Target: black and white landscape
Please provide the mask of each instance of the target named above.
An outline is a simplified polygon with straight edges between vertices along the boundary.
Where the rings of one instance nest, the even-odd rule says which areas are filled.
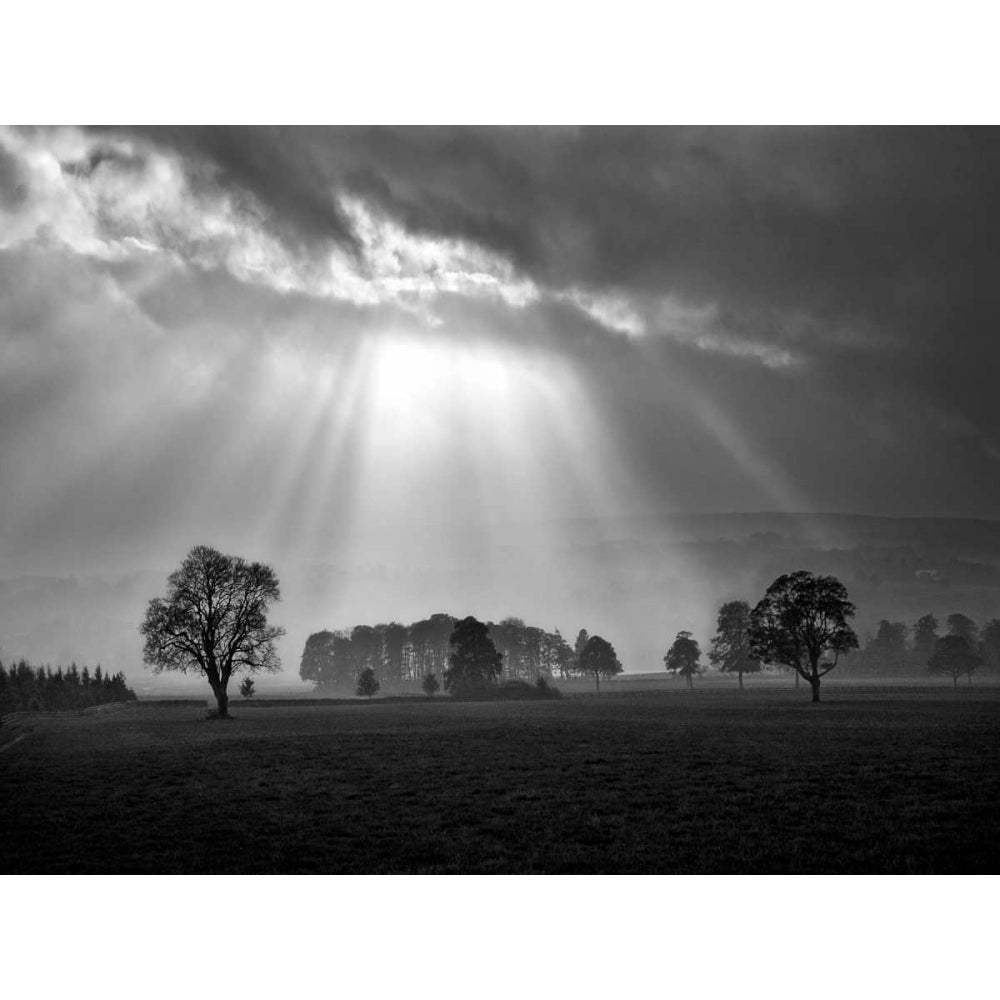
[[[1000,283],[1000,131],[992,128],[387,128],[2,128],[0,136],[0,776],[12,807],[0,818],[4,872],[995,873],[1000,815]],[[766,622],[768,587],[798,571],[828,584],[822,613],[837,626],[814,648],[789,623],[809,616],[806,597]],[[723,626],[723,608],[745,601],[746,624]]]

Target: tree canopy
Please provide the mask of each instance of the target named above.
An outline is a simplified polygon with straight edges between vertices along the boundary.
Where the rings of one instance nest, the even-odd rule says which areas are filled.
[[[938,637],[938,620],[931,614],[924,614],[913,625],[913,642],[912,655],[914,666],[919,670],[925,670],[934,651],[934,647]]]
[[[711,642],[711,648],[708,655],[710,663],[722,672],[736,673],[738,677],[739,687],[743,689],[743,674],[759,672],[761,668],[760,660],[752,655],[748,633],[750,619],[750,608],[748,602],[737,600],[726,602],[720,607],[717,618],[717,631]]]
[[[360,697],[366,697],[370,699],[380,690],[380,684],[372,667],[366,667],[362,671],[359,677],[356,689],[356,694]]]
[[[906,645],[907,627],[903,621],[893,622],[885,619],[879,621],[876,635],[866,645],[864,651],[865,662],[869,670],[883,676],[897,676],[903,673],[906,667],[907,651]]]
[[[440,680],[448,668],[452,650],[450,638],[458,618],[440,613],[407,625],[399,623],[359,625],[351,629],[315,632],[307,638],[301,659],[299,674],[302,679],[313,683],[318,690],[353,691],[362,670],[369,667],[374,670],[383,691],[418,690],[424,676],[433,672]],[[526,624],[521,618],[506,618],[498,623],[486,622],[489,635],[501,660],[500,676],[507,680],[535,681],[541,676],[568,675],[576,669],[576,656],[557,628],[554,632]]]
[[[929,661],[928,668],[931,673],[940,673],[952,677],[954,686],[957,686],[958,677],[966,673],[971,684],[972,673],[984,662],[973,645],[964,634],[948,633],[937,640],[934,652]]]
[[[663,660],[667,671],[685,678],[689,687],[693,687],[693,677],[701,671],[700,663],[701,653],[698,642],[692,638],[692,633],[680,630]]]
[[[502,660],[490,636],[488,626],[470,615],[456,624],[450,636],[452,651],[449,662],[450,666],[444,676],[444,689],[456,697],[472,696],[496,682],[500,675],[502,667]]]
[[[777,577],[750,615],[749,635],[752,654],[764,662],[789,666],[811,684],[813,702],[820,701],[820,680],[836,666],[841,655],[859,646],[857,636],[846,621],[855,615],[855,610],[842,583],[833,576],[818,576],[803,570]]]
[[[975,621],[962,613],[952,613],[947,617],[948,634],[960,636],[966,639],[971,648],[975,649],[979,640],[979,628]]]
[[[271,567],[224,554],[207,546],[195,546],[169,579],[167,597],[150,600],[140,631],[144,638],[143,661],[158,673],[164,670],[195,671],[205,675],[217,700],[217,713],[220,718],[228,716],[228,683],[233,674],[280,670],[275,641],[285,634],[284,629],[267,624],[267,614],[272,603],[280,600],[279,583]]]
[[[622,672],[623,668],[612,645],[599,635],[593,635],[586,640],[579,655],[579,671],[584,674],[590,674],[594,675],[597,690],[600,691],[600,677],[610,677]]]

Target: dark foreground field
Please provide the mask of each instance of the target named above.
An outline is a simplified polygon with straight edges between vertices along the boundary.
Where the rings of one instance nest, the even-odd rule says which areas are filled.
[[[814,707],[802,692],[682,693],[589,697],[534,703],[452,704],[447,701],[275,707],[233,707],[237,717],[227,722],[206,721],[196,707],[144,705],[98,715],[39,721],[0,755],[0,851],[4,873],[58,872],[509,873],[609,872],[821,873],[996,872],[1000,869],[1000,691],[968,689],[956,691],[843,692]]]

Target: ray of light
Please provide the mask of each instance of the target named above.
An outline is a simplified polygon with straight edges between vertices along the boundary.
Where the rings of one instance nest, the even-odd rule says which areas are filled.
[[[372,341],[363,337],[340,363],[340,370],[331,383],[337,392],[328,399],[324,418],[313,437],[313,451],[304,452],[305,466],[297,478],[303,485],[297,497],[293,514],[287,515],[279,525],[277,539],[290,556],[312,562],[322,562],[330,552],[344,556],[353,550],[357,506],[362,501],[363,465],[366,460],[366,443],[370,430]],[[329,379],[320,364],[319,378]]]
[[[809,503],[794,483],[792,477],[775,461],[767,457],[754,443],[749,436],[727,412],[716,388],[691,379],[689,374],[682,375],[660,356],[647,351],[645,356],[648,375],[662,386],[662,392],[671,396],[693,419],[693,426],[702,429],[723,451],[728,461],[742,472],[766,500],[769,508],[778,511],[801,511],[810,509]]]
[[[268,398],[271,417],[267,434],[261,442],[261,449],[271,460],[270,488],[258,507],[255,534],[262,543],[283,551],[293,550],[301,534],[304,521],[318,501],[318,480],[329,481],[338,460],[337,442],[342,438],[345,425],[350,423],[359,385],[359,351],[356,344],[348,344],[319,358],[282,344],[273,348],[265,362],[266,378],[262,378],[262,391]]]

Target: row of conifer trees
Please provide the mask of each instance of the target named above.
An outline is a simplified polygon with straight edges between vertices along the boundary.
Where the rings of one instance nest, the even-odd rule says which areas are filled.
[[[74,663],[64,670],[61,666],[54,673],[50,667],[34,667],[23,659],[5,668],[0,663],[0,715],[21,711],[49,711],[78,710],[102,704],[137,700],[135,693],[128,687],[123,673],[104,673],[98,664],[92,675],[87,665],[80,669]]]

